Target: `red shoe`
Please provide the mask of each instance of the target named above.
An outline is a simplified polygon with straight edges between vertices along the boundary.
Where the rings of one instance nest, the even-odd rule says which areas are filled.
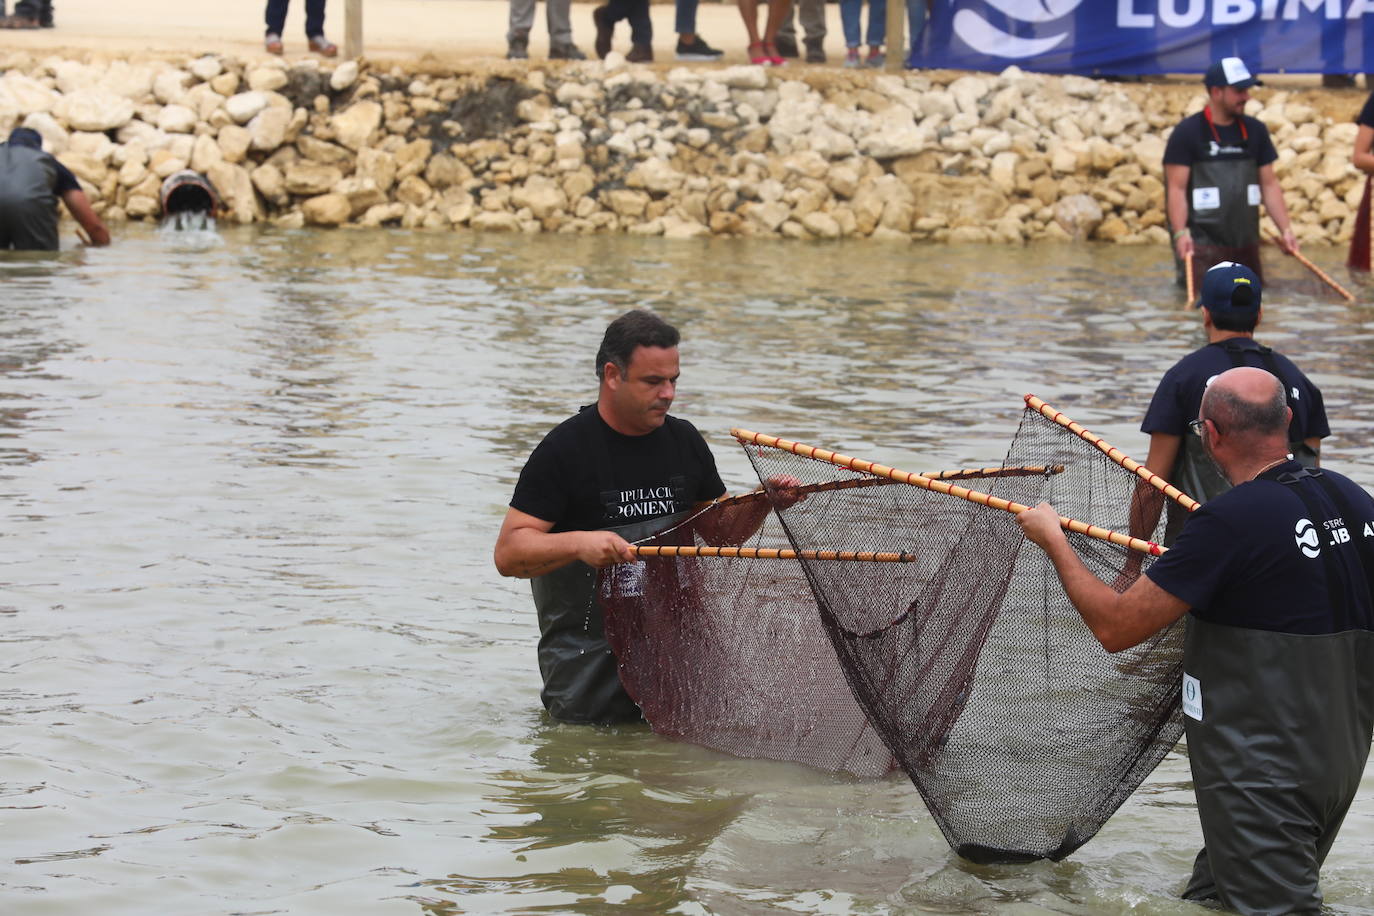
[[[767,54],[763,43],[752,43],[748,45],[748,53],[751,64],[765,66],[769,66],[773,65],[772,58]]]
[[[773,43],[764,43],[763,47],[771,66],[782,66],[786,64],[786,60]]]

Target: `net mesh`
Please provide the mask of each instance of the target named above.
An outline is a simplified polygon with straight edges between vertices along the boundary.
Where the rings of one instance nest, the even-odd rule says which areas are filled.
[[[1183,627],[1177,623],[1141,646],[1110,656],[1072,608],[1044,552],[1026,543],[1012,514],[908,484],[837,486],[874,477],[777,448],[747,444],[745,449],[762,482],[784,474],[813,489],[803,501],[775,512],[755,540],[760,546],[915,553],[916,562],[895,564],[823,561],[651,560],[602,575],[608,635],[621,661],[622,679],[656,731],[742,755],[791,760],[864,775],[881,771],[892,757],[910,777],[951,846],[966,859],[990,863],[1063,858],[1091,838],[1175,744],[1182,731],[1178,697]],[[1138,480],[1090,444],[1028,408],[1003,463],[1007,468],[1046,467],[1048,473],[980,479],[971,486],[1027,506],[1048,498],[1063,515],[1126,532]],[[1091,571],[1123,591],[1150,563],[1149,557],[1072,532],[1069,539]],[[689,525],[659,537],[662,544],[701,543]]]

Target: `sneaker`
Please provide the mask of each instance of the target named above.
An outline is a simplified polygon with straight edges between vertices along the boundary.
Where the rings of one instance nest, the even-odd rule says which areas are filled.
[[[861,68],[863,65],[858,49],[856,47],[852,47],[847,50],[845,59],[843,65],[846,68]]]
[[[708,45],[698,34],[690,44],[683,42],[680,38],[677,44],[675,56],[678,61],[693,62],[706,62],[717,61],[723,56],[723,52]]]
[[[881,68],[885,65],[886,56],[883,51],[875,49],[871,49],[865,61],[865,65],[870,68]]]
[[[338,52],[338,47],[322,35],[311,37],[308,41],[309,50],[322,56],[331,58],[337,56]]]
[[[823,64],[828,60],[820,41],[808,39],[805,42],[805,62],[815,64]]]
[[[519,60],[528,59],[528,36],[518,35],[508,41],[508,50],[506,55],[506,59],[511,60]]]
[[[795,58],[799,57],[798,47],[795,38],[790,35],[778,34],[775,39],[773,46],[781,57],[788,58]]]
[[[608,6],[602,5],[593,9],[592,16],[596,31],[594,43],[594,50],[598,57],[603,59],[610,53],[614,28],[614,23],[609,19],[610,12]]]
[[[265,36],[265,50],[269,53],[276,55],[283,55],[283,46],[281,36],[275,33],[267,33]]]
[[[549,59],[554,60],[586,60],[586,55],[575,45],[571,43],[558,42],[556,43],[551,43],[549,51]]]
[[[644,44],[634,44],[626,57],[626,61],[631,63],[652,62],[654,59],[652,46]]]

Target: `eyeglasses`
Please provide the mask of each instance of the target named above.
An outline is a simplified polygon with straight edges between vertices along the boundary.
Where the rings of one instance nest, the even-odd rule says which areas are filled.
[[[1188,422],[1188,427],[1194,435],[1202,437],[1206,420],[1200,418],[1194,419]],[[1217,432],[1221,432],[1220,428],[1216,423],[1214,419],[1212,423]]]

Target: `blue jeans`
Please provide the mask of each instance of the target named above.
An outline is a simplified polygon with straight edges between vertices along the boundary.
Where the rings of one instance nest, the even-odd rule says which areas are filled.
[[[906,0],[908,18],[909,38],[908,43],[913,55],[925,25],[927,16],[927,0]]]
[[[305,33],[307,38],[314,38],[324,35],[325,0],[306,0],[306,14]],[[289,0],[268,0],[266,8],[266,32],[281,35],[283,31],[288,9]]]
[[[861,29],[861,15],[864,0],[840,0],[840,9],[842,25],[846,46],[850,48],[858,47],[861,43],[860,39]],[[869,17],[866,43],[873,48],[884,44],[886,29],[886,0],[869,0]]]
[[[699,0],[675,0],[675,33],[680,34],[696,34],[696,17]]]

